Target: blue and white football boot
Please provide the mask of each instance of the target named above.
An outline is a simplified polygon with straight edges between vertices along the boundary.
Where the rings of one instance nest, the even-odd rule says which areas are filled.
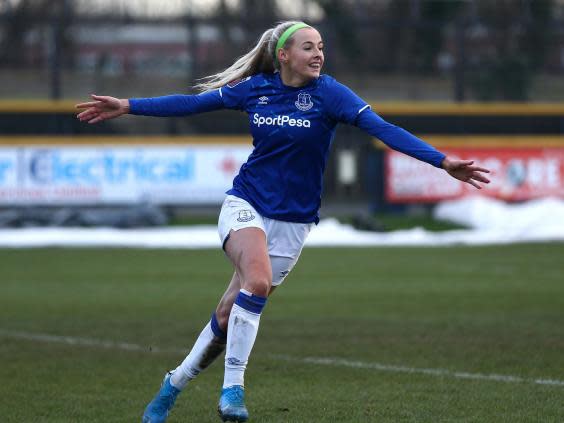
[[[218,408],[219,415],[223,422],[246,422],[248,419],[248,412],[244,403],[244,388],[238,384],[230,387],[222,389],[221,397],[220,398]]]
[[[173,372],[168,372],[164,378],[159,391],[153,399],[147,406],[143,414],[142,423],[162,423],[166,422],[169,413],[173,406],[178,395],[181,391],[170,384],[170,379]]]

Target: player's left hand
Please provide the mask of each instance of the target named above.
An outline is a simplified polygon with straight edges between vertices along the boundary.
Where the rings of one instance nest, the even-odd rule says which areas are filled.
[[[486,173],[490,173],[490,170],[474,165],[474,161],[470,160],[455,160],[445,157],[441,165],[450,176],[467,183],[478,189],[482,189],[482,186],[478,182],[487,184],[491,181],[483,175]]]

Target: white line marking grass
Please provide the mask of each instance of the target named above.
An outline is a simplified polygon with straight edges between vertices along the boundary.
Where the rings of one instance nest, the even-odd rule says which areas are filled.
[[[448,377],[461,379],[480,380],[511,383],[527,383],[539,385],[564,387],[564,380],[550,379],[536,379],[510,375],[486,374],[462,372],[438,368],[419,368],[349,360],[337,358],[305,357],[296,357],[270,354],[270,358],[291,362],[327,366],[356,368],[398,373],[422,374],[431,376]],[[119,342],[89,338],[33,333],[0,329],[0,337],[47,343],[56,343],[77,346],[91,347],[116,350],[140,352],[186,354],[188,350],[180,348],[170,348],[152,347],[129,343]]]
[[[20,339],[31,341],[47,343],[54,343],[71,345],[76,346],[92,347],[106,349],[127,351],[142,352],[165,353],[185,353],[186,349],[168,349],[129,343],[119,342],[89,338],[64,336],[16,331],[12,331],[0,329],[0,335],[7,338]]]
[[[339,367],[345,367],[367,369],[390,372],[420,374],[435,376],[450,377],[462,379],[485,380],[500,382],[519,383],[529,383],[543,385],[564,386],[564,381],[552,379],[533,379],[510,375],[486,374],[453,371],[445,369],[435,368],[414,368],[410,367],[357,361],[335,358],[328,358],[306,357],[302,358],[274,355],[272,357],[287,361]]]

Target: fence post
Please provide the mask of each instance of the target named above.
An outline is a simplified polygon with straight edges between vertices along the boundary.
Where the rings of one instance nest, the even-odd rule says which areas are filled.
[[[52,20],[49,30],[48,58],[50,74],[50,99],[57,100],[62,97],[61,86],[61,21],[59,17],[55,16]]]
[[[463,18],[456,21],[455,28],[456,57],[454,69],[454,82],[455,102],[464,102],[466,98],[465,87],[465,75],[466,57],[465,44],[466,22]]]

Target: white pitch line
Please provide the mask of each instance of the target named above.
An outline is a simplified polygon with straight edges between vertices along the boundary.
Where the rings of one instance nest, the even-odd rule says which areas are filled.
[[[312,357],[298,358],[281,355],[274,355],[271,357],[288,361],[338,367],[344,367],[368,369],[390,372],[420,374],[447,377],[452,377],[462,379],[485,380],[500,382],[519,383],[529,383],[542,385],[559,386],[564,386],[564,380],[548,379],[533,379],[509,375],[488,374],[460,372],[437,368],[417,368],[402,366],[348,360],[337,358],[324,358]]]
[[[186,349],[167,349],[151,346],[145,346],[137,344],[119,342],[89,338],[64,336],[24,332],[20,331],[12,331],[0,329],[0,336],[11,338],[48,343],[55,343],[80,346],[92,347],[117,350],[141,352],[166,353],[187,353]]]
[[[349,360],[337,358],[305,357],[297,357],[269,354],[271,358],[297,363],[341,367],[368,369],[389,372],[419,374],[444,377],[451,377],[461,379],[482,380],[511,383],[527,383],[540,385],[564,387],[564,380],[550,379],[534,379],[510,375],[488,374],[461,372],[438,368],[419,368]],[[152,347],[136,344],[103,340],[91,338],[75,337],[14,331],[0,329],[0,336],[37,342],[66,344],[76,346],[83,346],[127,351],[161,353],[187,354],[187,350],[180,348],[168,348]]]

